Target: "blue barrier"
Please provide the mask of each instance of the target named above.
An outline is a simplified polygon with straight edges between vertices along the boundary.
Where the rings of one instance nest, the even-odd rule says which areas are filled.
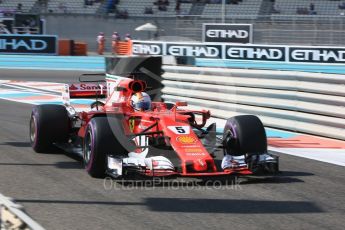
[[[312,64],[289,63],[281,62],[270,62],[264,61],[266,62],[250,61],[234,61],[226,60],[204,59],[200,59],[199,57],[196,61],[196,66],[201,67],[217,67],[232,68],[255,69],[281,70],[288,71],[298,71],[305,72],[322,73],[341,74],[345,74],[345,65]]]
[[[0,68],[19,69],[33,69],[66,70],[77,70],[100,71],[104,71],[105,67],[104,57],[98,56],[89,56],[85,57],[71,56],[45,56],[23,55],[0,55]],[[218,67],[233,68],[256,69],[282,70],[321,73],[345,74],[345,65],[310,64],[294,64],[282,62],[264,62],[242,61],[216,60],[208,59],[196,59],[196,66],[203,67]]]
[[[23,55],[0,55],[0,68],[17,69],[26,69],[59,70],[77,70],[100,71],[104,71],[105,67],[104,57],[98,57],[92,56],[88,57],[54,56],[45,56]]]

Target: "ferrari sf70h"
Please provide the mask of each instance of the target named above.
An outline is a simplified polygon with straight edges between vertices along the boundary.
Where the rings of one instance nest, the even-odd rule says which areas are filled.
[[[152,177],[174,176],[195,177],[259,174],[274,174],[278,172],[278,157],[267,152],[267,141],[264,126],[257,116],[249,115],[240,115],[228,119],[222,132],[217,131],[215,123],[205,126],[211,115],[209,110],[189,110],[186,102],[167,103],[163,102],[151,102],[144,111],[133,106],[132,97],[145,92],[147,87],[145,81],[111,76],[107,76],[106,81],[102,82],[82,82],[65,86],[63,94],[63,105],[44,104],[35,106],[32,111],[30,123],[30,138],[32,147],[36,152],[43,153],[51,151],[57,147],[78,154],[82,157],[86,171],[93,177],[102,177],[109,175],[115,178],[125,178],[130,175],[138,175]],[[87,108],[82,109],[72,106],[69,100],[74,97],[96,97],[95,101]]]

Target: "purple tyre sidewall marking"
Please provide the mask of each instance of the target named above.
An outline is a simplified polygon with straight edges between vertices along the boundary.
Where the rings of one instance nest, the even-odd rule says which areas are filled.
[[[233,137],[236,138],[237,138],[237,134],[235,130],[236,126],[236,124],[231,122],[229,119],[226,124],[226,127],[230,127],[228,128],[231,129]]]
[[[90,121],[89,124],[88,132],[92,131],[91,132],[91,139],[92,137],[91,146],[91,150],[90,150],[91,152],[89,158],[89,160],[86,165],[86,170],[89,171],[90,171],[93,164],[94,156],[94,149],[95,135],[95,131],[94,126],[92,121]]]
[[[232,122],[234,121],[228,120],[225,126],[225,128],[229,128],[229,129],[231,132],[233,138],[237,139],[236,127],[236,123]],[[225,149],[223,150],[227,152],[226,154],[230,154],[232,153],[228,153]]]
[[[34,148],[35,147],[37,146],[38,136],[39,130],[37,121],[38,115],[37,111],[35,108],[32,113],[32,118],[34,122],[35,130],[35,137],[32,144]]]

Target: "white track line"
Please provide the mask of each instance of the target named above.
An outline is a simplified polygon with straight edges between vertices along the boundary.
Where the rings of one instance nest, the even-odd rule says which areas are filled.
[[[328,163],[337,165],[341,166],[345,166],[345,149],[326,149],[304,148],[283,148],[269,147],[269,150],[277,152],[295,156],[310,159]]]

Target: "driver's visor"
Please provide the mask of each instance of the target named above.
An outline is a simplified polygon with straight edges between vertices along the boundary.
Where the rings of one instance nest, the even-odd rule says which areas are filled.
[[[137,110],[150,110],[151,108],[151,104],[152,103],[148,102],[140,101],[142,102],[138,102],[133,105],[134,109]]]

